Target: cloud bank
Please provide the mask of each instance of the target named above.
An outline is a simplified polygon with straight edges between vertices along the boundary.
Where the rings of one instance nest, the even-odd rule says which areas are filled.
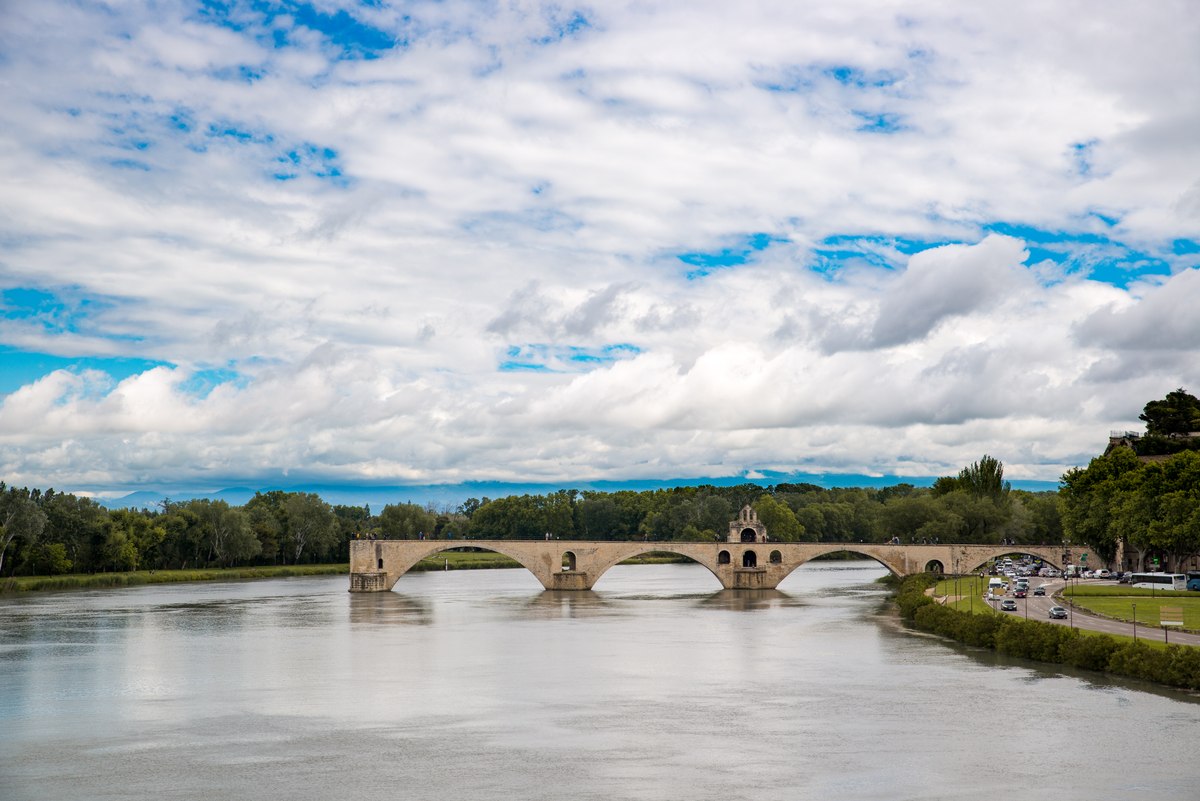
[[[1200,55],[1200,20],[1186,3],[984,3],[950,10],[937,3],[844,2],[825,9],[802,4],[449,2],[50,2],[0,7],[0,140],[0,479],[83,490],[300,481],[431,484],[466,481],[558,482],[749,475],[764,471],[940,476],[990,452],[1017,478],[1051,480],[1101,450],[1109,428],[1133,427],[1143,403],[1200,377]]]

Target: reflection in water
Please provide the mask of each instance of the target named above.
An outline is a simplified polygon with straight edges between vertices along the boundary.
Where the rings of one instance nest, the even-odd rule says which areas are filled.
[[[740,612],[782,608],[788,606],[803,606],[802,602],[785,593],[775,589],[729,590],[724,589],[700,600],[699,606]]]
[[[430,602],[423,598],[391,592],[359,593],[350,594],[349,603],[349,618],[351,623],[358,624],[389,625],[393,624],[428,625],[433,622],[434,616]]]
[[[567,591],[545,590],[529,599],[523,608],[535,617],[546,618],[562,618],[566,619],[592,616],[609,613],[611,605],[606,598],[592,591]]]

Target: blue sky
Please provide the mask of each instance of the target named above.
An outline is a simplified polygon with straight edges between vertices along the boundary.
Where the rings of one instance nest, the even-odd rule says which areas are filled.
[[[1089,26],[1078,26],[1073,8],[912,5],[898,16],[890,4],[855,0],[831,10],[781,2],[736,9],[720,3],[528,3],[218,0],[119,4],[53,1],[0,7],[0,77],[11,90],[0,113],[6,144],[0,168],[0,480],[90,492],[283,486],[574,485],[786,475],[930,478],[994,454],[1017,480],[1050,481],[1102,450],[1108,430],[1135,427],[1142,404],[1181,386],[1200,392],[1200,139],[1200,22],[1181,5],[1088,4]]]

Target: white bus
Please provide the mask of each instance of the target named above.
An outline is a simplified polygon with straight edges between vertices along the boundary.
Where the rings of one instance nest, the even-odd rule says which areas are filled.
[[[1136,588],[1147,588],[1165,590],[1176,590],[1183,591],[1187,589],[1187,576],[1183,574],[1153,573],[1132,573],[1130,580],[1130,586]]]

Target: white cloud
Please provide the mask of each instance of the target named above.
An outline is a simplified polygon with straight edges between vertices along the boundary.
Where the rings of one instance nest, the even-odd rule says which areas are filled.
[[[904,7],[864,0],[825,8],[801,4],[607,4],[584,11],[590,23],[553,40],[572,15],[555,5],[442,3],[346,10],[408,45],[364,60],[292,18],[238,8],[227,27],[191,4],[9,4],[0,11],[0,79],[10,88],[0,121],[0,289],[39,288],[78,300],[65,327],[25,314],[0,314],[0,345],[75,357],[129,356],[174,364],[117,382],[81,368],[26,381],[0,404],[0,476],[31,483],[92,487],[289,475],[426,482],[494,478],[554,480],[732,474],[764,468],[934,475],[993,452],[1017,475],[1048,479],[1101,446],[1108,428],[1132,425],[1142,404],[1197,376],[1196,255],[1171,243],[1200,238],[1195,107],[1200,109],[1199,21],[1179,4],[1135,9],[1118,2]],[[1123,288],[1088,280],[1041,254],[1066,248],[1071,265],[1104,265],[1131,249],[1165,261],[1176,275]],[[676,254],[718,252],[760,231],[782,241],[694,281]],[[513,348],[562,372],[500,370]],[[205,395],[192,385],[214,368],[239,374]],[[1058,244],[1022,240],[1022,229],[1078,233]],[[995,222],[1017,225],[1015,236],[988,235]],[[858,259],[821,255],[857,246]],[[834,237],[874,237],[846,246]],[[632,346],[610,360],[605,347]]]

